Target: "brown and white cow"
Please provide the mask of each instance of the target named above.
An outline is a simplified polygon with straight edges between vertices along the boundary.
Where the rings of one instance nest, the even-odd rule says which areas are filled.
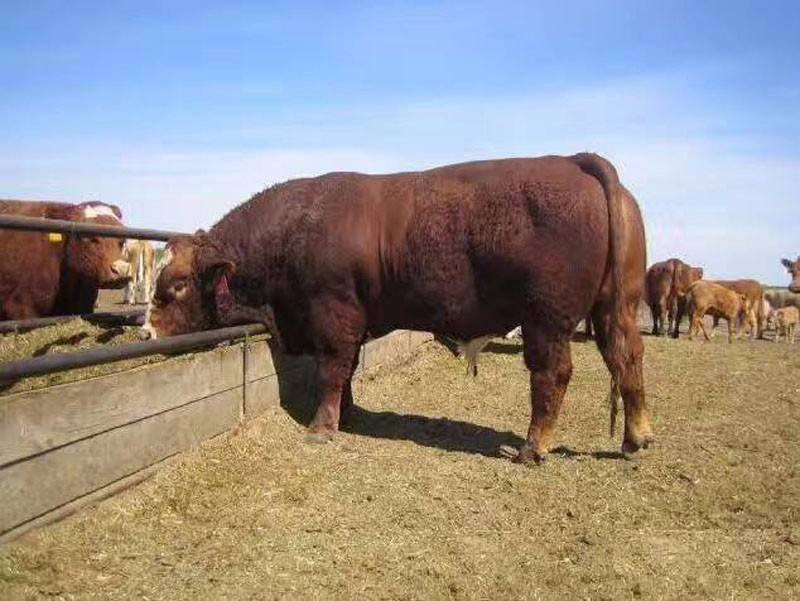
[[[652,334],[658,336],[664,327],[665,318],[669,319],[666,332],[672,331],[673,337],[678,338],[679,326],[685,312],[685,298],[691,284],[703,278],[703,269],[699,267],[693,267],[676,258],[672,258],[665,261],[653,264],[648,270],[646,276],[646,292],[647,302],[651,311],[653,327]]]
[[[788,272],[791,277],[791,280],[788,286],[789,290],[794,293],[800,293],[800,257],[799,255],[795,261],[791,261],[787,259],[782,259],[781,262]]]
[[[316,356],[320,401],[310,429],[313,438],[329,439],[352,404],[351,380],[366,332],[379,336],[399,328],[427,331],[456,340],[471,340],[522,325],[525,364],[530,370],[532,414],[527,439],[516,460],[540,460],[547,453],[572,369],[570,338],[578,322],[591,312],[598,329],[595,340],[613,377],[610,408],[614,417],[619,392],[625,407],[624,452],[634,452],[653,438],[645,403],[642,370],[643,345],[635,317],[643,291],[646,266],[644,228],[636,201],[620,182],[612,164],[595,154],[467,162],[421,172],[384,175],[337,173],[290,181],[265,190],[226,215],[210,231],[169,241],[143,331],[160,337],[255,320],[266,323],[287,353],[309,353]]]
[[[800,320],[800,310],[793,306],[789,306],[775,310],[773,316],[776,329],[774,341],[778,342],[782,333],[785,338],[787,343],[794,344],[796,329]]]
[[[735,325],[738,323],[738,319],[748,311],[748,300],[746,296],[714,282],[700,280],[690,286],[686,299],[690,321],[689,340],[701,330],[707,341],[711,339],[704,323],[704,317],[707,313],[716,319],[722,318],[728,321],[728,342],[733,342]]]
[[[93,311],[99,288],[121,288],[128,282],[130,266],[122,257],[123,239],[0,229],[0,320],[14,320],[56,315],[89,313]],[[89,202],[78,204],[1,200],[0,213],[5,214],[117,226],[122,226],[121,213],[118,207],[97,202]]]
[[[155,269],[155,251],[150,241],[129,239],[125,243],[123,253],[124,257],[130,264],[130,272],[131,278],[125,289],[125,302],[129,304],[149,302]]]

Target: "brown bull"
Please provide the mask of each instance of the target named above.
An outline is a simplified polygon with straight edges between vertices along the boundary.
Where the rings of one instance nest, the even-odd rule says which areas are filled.
[[[311,353],[317,358],[319,405],[310,427],[312,437],[326,439],[333,435],[353,402],[351,380],[365,334],[382,335],[398,328],[420,330],[464,341],[522,326],[525,363],[530,371],[532,415],[526,441],[516,460],[542,459],[550,448],[554,427],[572,371],[570,337],[579,321],[591,311],[599,349],[612,375],[612,417],[621,392],[625,411],[624,451],[635,451],[653,438],[645,403],[642,370],[643,346],[635,319],[644,284],[645,244],[642,219],[636,201],[620,183],[613,165],[595,154],[582,155],[473,162],[419,172],[384,175],[338,173],[287,182],[259,193],[223,218],[209,232],[170,241],[158,272],[155,292],[144,331],[152,335],[165,336],[258,319],[269,326],[287,353]]]
[[[122,257],[123,240],[110,238],[0,229],[0,319],[8,320],[25,319],[55,315],[89,313],[93,311],[99,288],[118,288],[126,285],[129,274],[129,265]],[[96,202],[73,204],[46,202],[0,201],[0,213],[116,226],[122,226],[120,209],[115,206]]]
[[[679,326],[685,312],[685,297],[692,283],[703,278],[703,268],[693,267],[676,258],[672,258],[665,261],[653,264],[647,271],[645,291],[647,303],[651,311],[653,325],[652,334],[657,336],[662,334],[665,318],[669,319],[665,332],[672,332],[673,337],[678,337]]]

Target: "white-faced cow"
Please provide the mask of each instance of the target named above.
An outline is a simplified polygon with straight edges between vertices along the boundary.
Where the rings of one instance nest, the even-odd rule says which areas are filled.
[[[0,229],[0,319],[9,320],[26,319],[46,316],[89,313],[93,311],[99,288],[121,288],[128,282],[130,266],[122,257],[123,239]],[[97,202],[72,204],[2,200],[0,204],[0,213],[116,226],[122,226],[120,209],[115,206]]]
[[[123,254],[125,259],[130,263],[131,277],[125,289],[125,302],[129,304],[149,302],[155,269],[155,251],[150,241],[129,239],[125,243]]]
[[[624,452],[634,452],[653,438],[645,403],[642,369],[643,346],[635,315],[643,293],[646,255],[643,222],[635,199],[619,181],[615,167],[594,153],[465,163],[420,172],[385,175],[338,173],[291,181],[263,191],[225,216],[210,231],[169,241],[144,330],[159,337],[256,320],[266,323],[288,353],[309,353],[316,356],[320,395],[319,406],[310,427],[313,436],[324,440],[334,435],[352,403],[351,379],[366,332],[378,336],[399,328],[425,331],[465,341],[522,326],[524,360],[530,371],[532,414],[527,439],[516,460],[541,460],[550,449],[555,424],[572,370],[570,339],[575,327],[588,314],[592,314],[597,344],[612,375],[612,423],[618,392],[623,397],[625,413]]]

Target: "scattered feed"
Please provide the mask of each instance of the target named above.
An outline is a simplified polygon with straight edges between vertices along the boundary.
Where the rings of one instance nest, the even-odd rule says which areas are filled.
[[[138,341],[137,334],[138,327],[124,326],[104,328],[77,318],[70,321],[17,334],[13,333],[0,336],[0,363],[8,361],[31,358],[47,354],[76,352],[104,345],[116,346]],[[12,383],[0,384],[0,395],[20,392],[122,371],[146,364],[164,360],[164,355],[154,355],[145,357],[92,366],[23,379]]]
[[[497,456],[501,444],[520,445],[529,418],[528,383],[518,341],[490,343],[476,379],[464,377],[463,367],[448,351],[431,343],[407,366],[357,383],[354,392],[361,408],[350,425],[330,445],[306,445],[304,427],[277,407],[233,436],[225,436],[184,455],[147,482],[56,525],[28,535],[0,551],[0,598],[126,599],[269,598],[322,599],[663,599],[800,598],[800,348],[760,341],[729,345],[721,336],[709,343],[646,337],[645,379],[657,437],[656,446],[629,460],[618,455],[619,441],[607,438],[606,371],[592,343],[573,343],[575,372],[556,434],[556,452],[544,466],[525,468]]]

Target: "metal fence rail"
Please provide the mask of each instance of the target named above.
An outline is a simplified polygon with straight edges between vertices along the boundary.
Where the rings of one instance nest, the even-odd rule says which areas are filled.
[[[260,324],[251,324],[111,347],[102,347],[74,353],[49,355],[7,362],[0,364],[0,383],[7,383],[21,378],[103,364],[155,354],[180,352],[231,340],[266,333],[266,328]],[[165,241],[185,233],[150,229],[122,227],[49,219],[0,214],[0,228],[25,231],[56,232],[77,235],[156,240]],[[113,313],[97,313],[86,315],[53,316],[35,319],[0,322],[0,333],[17,332],[68,321],[77,317],[105,325],[140,325],[144,313],[141,309]]]
[[[143,325],[145,309],[132,309],[115,312],[99,312],[87,314],[76,314],[46,317],[23,320],[12,320],[0,322],[0,334],[29,331],[38,328],[66,322],[76,319],[80,319],[103,326],[126,325],[132,326],[137,325]]]
[[[250,324],[182,335],[112,347],[101,347],[74,353],[47,355],[38,357],[7,362],[0,364],[0,383],[7,383],[23,377],[35,376],[84,367],[103,364],[155,354],[180,352],[235,339],[267,333],[266,326],[259,324]]]
[[[27,231],[54,232],[78,235],[88,235],[117,238],[147,239],[149,240],[166,241],[173,237],[185,235],[185,233],[151,229],[103,225],[52,219],[26,217],[15,215],[0,214],[0,228]]]

